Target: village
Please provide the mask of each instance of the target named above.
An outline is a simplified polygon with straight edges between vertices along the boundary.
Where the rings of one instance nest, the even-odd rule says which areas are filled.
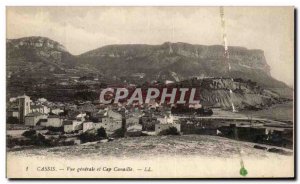
[[[128,110],[117,105],[107,106],[95,105],[90,102],[86,102],[79,105],[72,104],[54,103],[50,102],[43,98],[41,98],[33,102],[29,96],[23,95],[15,98],[11,98],[9,102],[9,108],[7,112],[8,118],[8,125],[17,125],[8,129],[8,136],[10,131],[21,129],[26,130],[35,130],[43,134],[61,135],[63,134],[73,138],[74,144],[78,144],[83,143],[77,137],[81,134],[97,134],[97,130],[103,128],[108,136],[112,135],[116,132],[125,130],[127,136],[153,135],[157,135],[164,131],[174,126],[179,133],[180,131],[180,124],[176,123],[170,111],[163,109],[158,109],[151,107],[146,108],[142,110],[137,108],[133,108]]]
[[[44,98],[32,100],[29,96],[24,95],[9,99],[7,113],[7,123],[8,147],[12,148],[16,147],[37,146],[57,146],[87,144],[113,141],[115,138],[128,137],[172,135],[194,134],[220,136],[238,140],[279,146],[281,147],[292,148],[293,131],[291,124],[266,119],[246,117],[240,114],[218,109],[207,109],[200,106],[191,106],[183,109],[178,107],[176,108],[155,103],[151,103],[140,106],[133,103],[129,106],[120,103],[104,104],[87,101],[78,103],[63,102],[51,102]]]

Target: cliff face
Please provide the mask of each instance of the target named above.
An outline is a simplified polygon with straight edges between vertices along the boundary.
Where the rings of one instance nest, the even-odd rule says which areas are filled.
[[[249,79],[257,82],[264,86],[272,88],[279,87],[286,87],[285,84],[274,79],[270,75],[270,68],[266,61],[263,51],[259,50],[251,50],[241,47],[229,47],[231,70],[228,70],[228,65],[224,59],[224,48],[220,45],[207,46],[201,45],[193,45],[185,43],[171,43],[167,42],[161,45],[111,45],[92,50],[77,57],[78,65],[89,68],[96,68],[105,75],[123,79],[131,80],[127,77],[133,74],[143,74],[143,80],[151,81],[152,80],[170,80],[175,81],[182,80],[194,77],[227,77]]]
[[[218,64],[224,66],[224,48],[220,45],[209,46],[199,45],[193,45],[185,43],[171,43],[167,42],[161,45],[112,45],[103,47],[83,54],[79,57],[82,62],[99,62],[107,60],[115,61],[120,60],[119,62],[124,63],[127,61],[132,61],[139,60],[139,62],[143,63],[145,67],[158,68],[166,67],[181,61],[182,60],[188,60],[196,64],[209,65],[210,62],[212,66]],[[229,47],[230,61],[234,66],[236,70],[239,68],[245,68],[257,70],[261,70],[270,76],[270,68],[267,63],[262,50],[251,50],[241,47]],[[192,65],[194,64],[187,61],[183,64],[188,64]]]
[[[80,56],[89,58],[94,57],[102,57],[119,58],[123,57],[126,58],[130,57],[134,58],[139,57],[148,57],[152,56],[156,57],[160,56],[171,57],[175,55],[180,56],[202,60],[203,59],[209,60],[214,59],[222,60],[224,55],[224,50],[223,46],[219,45],[206,46],[204,45],[195,45],[184,43],[173,43],[167,42],[161,45],[143,45],[139,44],[129,45],[111,45],[102,47],[85,53]],[[245,65],[245,67],[252,67],[257,69],[261,69],[268,73],[270,69],[267,63],[262,50],[249,50],[243,47],[229,47],[230,61]]]

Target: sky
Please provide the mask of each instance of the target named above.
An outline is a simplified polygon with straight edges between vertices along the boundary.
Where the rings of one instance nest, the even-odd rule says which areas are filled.
[[[30,36],[44,36],[63,44],[70,53],[77,55],[85,52],[105,45],[116,44],[161,44],[165,42],[184,42],[193,44],[210,45],[222,45],[222,33],[219,7],[7,7],[7,29],[6,31],[8,39]],[[294,80],[294,11],[292,7],[224,7],[227,38],[229,46],[241,46],[251,49],[263,49],[267,62],[271,68],[271,75],[275,78],[286,83],[293,88]]]

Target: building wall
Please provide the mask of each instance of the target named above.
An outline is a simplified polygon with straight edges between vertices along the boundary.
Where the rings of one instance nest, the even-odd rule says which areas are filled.
[[[71,125],[64,125],[64,131],[65,133],[69,133],[73,131],[74,131],[72,123]]]
[[[31,108],[31,110],[29,111],[33,112],[37,112],[44,113],[44,111],[42,107],[38,108]]]
[[[95,127],[94,123],[92,122],[84,122],[83,125],[83,132],[86,132],[88,130],[94,129]]]
[[[29,97],[27,96],[21,96],[23,97],[19,97],[19,121],[22,122],[20,123],[25,122],[25,117],[29,112],[30,114],[30,103],[31,101]]]
[[[48,106],[43,106],[43,113],[48,114],[50,113],[50,108],[46,107]]]
[[[47,126],[56,127],[62,127],[62,119],[58,118],[48,118]]]
[[[96,123],[95,125],[95,129],[98,129],[102,127],[107,131],[111,131],[112,132],[118,129],[122,128],[122,121],[105,121],[101,123]]]
[[[171,128],[169,127],[173,127],[177,128],[177,129],[180,133],[181,129],[181,125],[179,124],[155,124],[155,133],[158,134],[162,131]]]
[[[40,126],[42,126],[46,127],[48,122],[41,122]]]
[[[25,125],[28,126],[36,126],[36,124],[37,124],[39,120],[43,118],[43,116],[29,116],[25,117]]]
[[[73,130],[79,130],[83,129],[83,122],[81,121],[73,121]]]
[[[126,120],[126,126],[128,127],[129,126],[133,126],[134,125],[139,124],[139,118],[137,117],[131,117],[127,119]]]
[[[107,115],[109,117],[113,118],[115,120],[120,120],[121,122],[122,118],[122,115],[118,113],[111,110],[108,110]]]
[[[8,117],[14,117],[19,118],[19,112],[17,111],[8,111],[8,115],[7,113]]]
[[[103,119],[102,117],[102,123],[105,123],[103,124],[108,123],[112,122],[112,118],[108,117],[104,117]]]
[[[131,132],[142,131],[142,125],[138,124],[133,124],[135,125],[132,125],[128,127],[127,128],[127,132]]]
[[[51,112],[57,115],[59,115],[59,113],[64,112],[62,109],[52,109]]]

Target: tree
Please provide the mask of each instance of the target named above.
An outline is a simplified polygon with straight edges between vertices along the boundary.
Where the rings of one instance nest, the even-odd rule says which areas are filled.
[[[97,130],[97,133],[98,137],[103,138],[107,138],[107,134],[105,129],[102,127],[101,128]]]

